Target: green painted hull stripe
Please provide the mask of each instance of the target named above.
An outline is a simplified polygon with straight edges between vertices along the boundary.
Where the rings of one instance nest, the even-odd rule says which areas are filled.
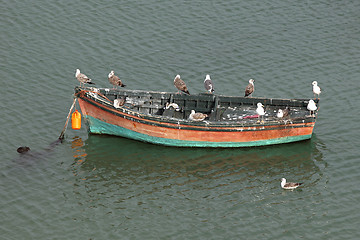
[[[261,146],[293,142],[305,140],[311,138],[311,135],[307,135],[287,137],[266,140],[247,142],[216,142],[194,141],[190,141],[171,139],[155,137],[140,133],[121,127],[103,122],[97,119],[90,116],[85,116],[89,129],[89,133],[114,135],[132,139],[151,143],[169,146],[188,147],[244,147]]]

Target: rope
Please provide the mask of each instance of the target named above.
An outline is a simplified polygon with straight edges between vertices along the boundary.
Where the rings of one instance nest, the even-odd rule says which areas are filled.
[[[71,113],[73,108],[74,108],[77,98],[78,97],[75,97],[72,105],[69,111],[65,125],[59,137],[60,140],[62,141],[64,139],[64,135],[67,127],[70,116]]]
[[[100,93],[94,91],[86,90],[82,90],[74,94],[74,100],[70,108],[65,125],[59,137],[60,140],[62,141],[64,138],[65,131],[66,131],[70,116],[72,111],[75,105],[75,109],[76,109],[75,103],[76,104],[77,97],[84,97],[87,91],[88,92],[94,93],[99,95],[110,102],[112,102],[104,95]]]

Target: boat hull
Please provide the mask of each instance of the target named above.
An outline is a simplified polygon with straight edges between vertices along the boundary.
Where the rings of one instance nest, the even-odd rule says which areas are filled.
[[[249,147],[288,143],[305,140],[311,138],[315,122],[301,123],[285,123],[270,125],[264,125],[258,124],[250,127],[234,126],[210,126],[204,123],[199,125],[194,125],[182,123],[173,123],[148,119],[143,116],[139,116],[105,106],[91,99],[85,98],[79,98],[79,105],[84,116],[90,133],[99,134],[106,134],[124,137],[145,142],[169,146],[186,147]]]

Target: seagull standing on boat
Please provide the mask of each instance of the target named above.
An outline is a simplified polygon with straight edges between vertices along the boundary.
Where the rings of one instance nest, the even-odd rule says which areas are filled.
[[[116,108],[120,108],[119,107],[124,105],[126,101],[126,96],[125,96],[118,98],[114,100],[113,106]]]
[[[260,116],[263,123],[263,116],[265,115],[265,111],[263,107],[265,106],[261,105],[263,104],[259,102],[258,104],[257,102],[257,107],[256,111],[259,116],[260,119]]]
[[[209,116],[207,114],[199,113],[201,112],[196,113],[195,110],[191,110],[191,114],[189,116],[189,120],[194,121],[202,121],[207,117]]]
[[[211,79],[210,76],[211,75],[206,75],[206,77],[204,81],[204,86],[206,90],[210,93],[214,92],[213,84]]]
[[[279,109],[277,113],[277,117],[279,118],[283,118],[289,116],[290,109],[291,108],[287,107],[284,109]]]
[[[312,99],[310,99],[308,104],[307,107],[307,108],[310,112],[310,116],[314,116],[314,111],[318,110],[317,109],[317,107],[315,103]]]
[[[185,83],[180,77],[180,75],[176,75],[176,77],[174,79],[174,85],[178,90],[178,94],[181,91],[186,93],[190,95],[190,94]]]
[[[254,84],[255,80],[254,79],[250,79],[249,82],[249,83],[245,89],[245,97],[251,96],[251,95],[254,91]]]
[[[117,89],[117,86],[124,87],[127,85],[123,84],[119,77],[115,75],[113,70],[108,74],[108,78],[109,82],[114,86],[115,89],[115,85]]]
[[[170,109],[170,107],[174,108],[176,111],[180,111],[180,107],[177,105],[179,104],[173,103],[170,104],[168,101],[165,106],[165,109]]]
[[[319,96],[321,92],[321,90],[319,86],[318,85],[317,81],[313,81],[312,83],[313,87],[314,99],[316,94],[319,99]]]
[[[296,189],[298,187],[304,183],[296,183],[290,182],[286,182],[286,179],[284,178],[282,178],[281,182],[281,186],[283,189],[290,190]]]
[[[79,69],[76,69],[76,71],[75,76],[80,83],[80,87],[81,87],[81,83],[83,83],[83,87],[85,87],[86,82],[88,84],[96,84],[94,83],[93,83],[91,79],[85,75],[86,74],[81,73]]]

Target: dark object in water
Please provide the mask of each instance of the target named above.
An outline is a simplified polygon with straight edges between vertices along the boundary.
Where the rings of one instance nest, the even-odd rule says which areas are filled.
[[[17,151],[19,153],[25,153],[31,150],[30,149],[30,148],[26,146],[22,146],[18,148]]]

